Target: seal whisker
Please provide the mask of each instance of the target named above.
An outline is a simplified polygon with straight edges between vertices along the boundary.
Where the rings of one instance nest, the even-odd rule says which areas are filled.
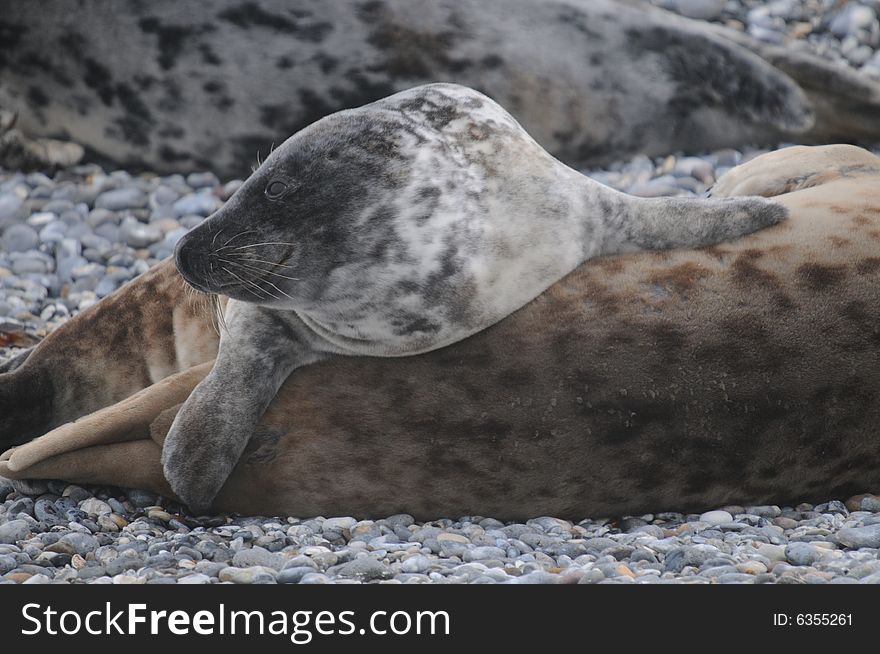
[[[244,246],[240,246],[234,249],[239,250],[248,248],[257,247],[271,245],[278,245],[297,246],[293,243],[283,242],[262,242],[264,243],[249,244]]]
[[[226,259],[221,258],[221,261],[252,271],[270,275],[294,281],[298,281],[301,279],[279,274],[272,271],[263,269],[258,267],[236,262]]]
[[[228,333],[228,328],[220,301],[220,296],[217,294],[212,294],[208,296],[209,308],[211,312],[212,321],[212,325],[219,336],[222,328],[222,330]]]
[[[242,231],[236,234],[225,242],[216,252],[220,252],[227,248],[232,241],[246,234],[255,232],[258,230],[245,230],[247,231]]]
[[[295,299],[289,295],[271,282],[262,278],[259,282],[269,284],[273,288],[286,297],[291,300]],[[276,295],[276,299],[279,299]]]
[[[294,268],[294,266],[256,258],[251,255],[236,253],[226,253],[226,256],[231,256],[236,257],[236,260],[267,264],[279,268]]]
[[[242,287],[245,291],[246,290],[256,297],[261,300],[266,299],[261,296],[255,293],[247,287],[249,286],[257,289],[268,296],[269,294],[263,289],[252,282],[248,280],[244,279],[235,273],[229,270],[224,267],[222,271],[226,272],[237,279],[244,284],[249,285]]]

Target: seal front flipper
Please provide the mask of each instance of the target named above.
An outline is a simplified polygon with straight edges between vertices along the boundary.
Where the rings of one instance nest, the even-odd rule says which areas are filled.
[[[194,511],[206,511],[237,462],[256,426],[280,386],[295,369],[315,362],[327,356],[314,347],[307,332],[293,313],[268,310],[262,307],[230,300],[226,316],[227,331],[221,337],[220,349],[213,369],[195,388],[175,418],[163,446],[162,459],[164,474],[176,495]],[[278,339],[279,332],[285,333],[288,338]]]

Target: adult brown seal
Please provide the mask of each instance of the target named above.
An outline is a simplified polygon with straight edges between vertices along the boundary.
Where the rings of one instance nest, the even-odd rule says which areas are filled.
[[[403,511],[425,518],[472,514],[504,517],[610,515],[747,503],[823,500],[880,486],[880,444],[875,437],[880,411],[880,193],[880,158],[848,145],[824,148],[794,148],[756,158],[719,181],[715,193],[764,192],[789,208],[792,218],[782,225],[712,248],[611,257],[588,262],[524,308],[484,332],[442,350],[404,359],[345,358],[317,364],[288,379],[214,505],[214,510],[269,514],[380,515]],[[135,399],[63,427],[2,457],[0,475],[18,478],[60,477],[74,482],[134,485],[169,493],[160,465],[160,444],[180,401],[207,371],[209,364],[161,382]],[[79,316],[60,329],[78,333]]]

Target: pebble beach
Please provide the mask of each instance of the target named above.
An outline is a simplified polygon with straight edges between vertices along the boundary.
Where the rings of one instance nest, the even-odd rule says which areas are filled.
[[[87,583],[111,584],[544,583],[625,584],[740,583],[801,584],[880,583],[880,495],[831,498],[817,505],[708,507],[700,514],[667,512],[637,516],[586,516],[579,522],[540,516],[522,523],[505,523],[488,516],[450,516],[423,523],[403,514],[370,521],[348,516],[193,516],[175,502],[135,489],[81,487],[55,481],[39,483],[25,495],[0,478],[0,584]],[[0,361],[6,360],[171,254],[178,239],[222,205],[243,181],[218,179],[211,171],[164,176],[105,169],[91,163],[48,174],[0,170]],[[771,2],[708,0],[653,0],[655,5],[742,30],[763,41],[806,50],[880,80],[880,1],[778,0]],[[704,196],[722,173],[767,150],[751,148],[649,158],[642,155],[585,173],[604,184],[638,196]]]

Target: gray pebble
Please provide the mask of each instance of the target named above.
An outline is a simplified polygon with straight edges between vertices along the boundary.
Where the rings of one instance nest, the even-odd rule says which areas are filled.
[[[26,538],[30,532],[30,528],[27,521],[20,519],[16,519],[0,524],[0,543],[9,544],[13,544]]]
[[[96,209],[105,209],[109,211],[121,211],[127,209],[135,209],[147,207],[148,199],[145,193],[137,188],[128,186],[123,188],[111,190],[100,194],[96,199],[94,205]]]
[[[308,566],[299,566],[286,568],[279,572],[276,578],[276,582],[280,584],[299,584],[306,575],[313,574],[315,573],[315,568]]]
[[[352,578],[366,581],[391,578],[391,572],[388,566],[374,559],[368,557],[364,557],[342,565],[338,572],[338,576],[345,578]]]
[[[237,584],[258,584],[275,583],[276,572],[274,569],[260,566],[247,567],[249,568],[227,567],[220,571],[218,577],[221,582],[229,582]]]
[[[821,558],[817,548],[807,543],[801,542],[794,542],[785,547],[785,555],[787,559],[791,564],[799,566],[808,566],[812,565]]]
[[[172,211],[175,218],[182,218],[189,215],[207,216],[214,212],[220,206],[220,202],[218,198],[209,192],[201,192],[189,194],[176,201],[172,206]]]
[[[265,567],[277,570],[281,570],[285,563],[285,558],[279,554],[271,552],[261,547],[255,547],[248,549],[242,549],[235,554],[232,560],[232,565],[241,568],[246,568],[256,566]]]
[[[14,224],[3,231],[2,239],[0,237],[0,249],[10,252],[24,252],[35,249],[38,245],[40,241],[38,233],[30,226],[23,224]]]
[[[880,523],[862,527],[852,527],[842,528],[837,534],[837,540],[844,546],[855,548],[880,548]]]

